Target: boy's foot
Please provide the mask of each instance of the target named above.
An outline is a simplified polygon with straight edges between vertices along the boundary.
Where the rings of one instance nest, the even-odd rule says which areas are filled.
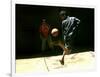
[[[63,60],[59,60],[62,65],[64,65],[64,61]]]

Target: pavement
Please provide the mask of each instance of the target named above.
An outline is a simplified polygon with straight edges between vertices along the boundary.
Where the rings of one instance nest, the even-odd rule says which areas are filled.
[[[65,56],[65,64],[63,65],[60,64],[59,60],[61,59],[62,55],[53,56],[45,57],[34,58],[28,59],[16,59],[16,73],[33,73],[37,72],[35,73],[40,72],[64,72],[79,71],[84,71],[91,70],[95,69],[95,52],[91,51],[84,51],[86,52],[76,53],[68,55]]]

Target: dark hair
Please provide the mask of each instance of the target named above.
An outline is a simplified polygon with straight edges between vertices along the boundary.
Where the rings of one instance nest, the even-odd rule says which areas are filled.
[[[66,16],[67,18],[66,12],[67,11],[63,10],[61,12],[60,10],[59,16],[63,16],[65,20]]]
[[[60,11],[59,15],[62,16],[66,16],[66,11],[62,10],[63,11]]]

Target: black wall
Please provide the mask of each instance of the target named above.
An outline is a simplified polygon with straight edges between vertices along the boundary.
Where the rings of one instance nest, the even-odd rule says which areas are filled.
[[[73,41],[74,41],[74,46],[80,48],[82,47],[87,48],[94,50],[94,10],[93,8],[89,9],[91,8],[79,8],[65,7],[67,8],[63,7],[57,7],[43,6],[27,5],[16,4],[16,57],[19,56],[28,55],[32,55],[41,53],[41,41],[39,35],[39,27],[41,23],[41,20],[44,18],[46,18],[48,24],[55,26],[61,26],[61,22],[59,18],[59,11],[62,9],[66,10],[70,16],[74,16],[80,19],[81,21],[81,22],[78,29],[77,35]]]

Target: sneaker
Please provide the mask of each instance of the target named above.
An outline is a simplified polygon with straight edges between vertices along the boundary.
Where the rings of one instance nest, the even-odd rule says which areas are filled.
[[[64,61],[63,60],[59,60],[62,65],[64,65]]]

